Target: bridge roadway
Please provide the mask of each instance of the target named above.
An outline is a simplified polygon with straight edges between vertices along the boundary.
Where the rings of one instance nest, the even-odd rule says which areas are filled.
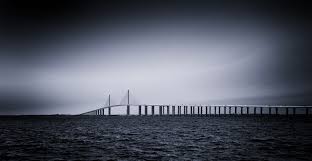
[[[227,114],[254,115],[280,115],[280,114],[284,115],[288,115],[292,114],[293,115],[299,114],[312,115],[312,106],[298,106],[288,105],[290,106],[284,105],[183,105],[155,104],[119,104],[117,105],[112,105],[93,110],[80,114],[81,115],[105,115],[105,108],[108,112],[106,115],[111,115],[111,109],[117,107],[126,107],[126,115],[183,115],[223,115]],[[135,107],[139,108],[138,109],[138,113],[136,114],[131,113],[130,109]],[[297,109],[305,109],[304,112],[297,112]],[[155,113],[155,107],[158,107],[158,114]],[[148,114],[148,108],[151,108],[151,112],[152,113]],[[142,107],[145,108],[144,114],[142,112]],[[280,109],[284,109],[282,114]],[[203,114],[203,108],[206,111]],[[250,109],[253,109],[253,112],[250,112]],[[171,111],[169,110],[171,106]],[[267,110],[266,112],[263,110]],[[259,109],[260,111],[256,110]],[[289,110],[292,109],[292,111]],[[187,111],[190,110],[190,112]],[[166,107],[166,112],[165,110]],[[183,108],[183,113],[182,111]]]

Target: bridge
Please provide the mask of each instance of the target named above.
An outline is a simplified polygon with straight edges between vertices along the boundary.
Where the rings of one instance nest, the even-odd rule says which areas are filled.
[[[292,115],[307,115],[311,116],[312,112],[312,106],[302,106],[272,105],[208,105],[176,104],[142,104],[133,102],[130,102],[130,91],[128,90],[126,94],[123,98],[119,104],[111,105],[111,98],[109,94],[108,99],[105,105],[99,108],[80,114],[81,115],[93,115],[108,116],[112,115],[111,109],[120,107],[125,110],[125,114],[117,114],[122,115],[155,116],[162,116],[166,115],[175,116],[212,116],[235,115],[276,115],[274,116],[285,115],[287,116]]]

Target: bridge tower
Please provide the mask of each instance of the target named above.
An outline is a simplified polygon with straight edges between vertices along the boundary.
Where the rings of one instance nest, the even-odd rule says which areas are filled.
[[[128,88],[127,95],[127,115],[130,115],[130,98],[129,93],[130,95],[129,90]]]
[[[111,109],[110,105],[111,107],[110,100],[110,95],[109,93],[108,102],[108,107],[109,105],[108,111],[108,115],[111,115]]]

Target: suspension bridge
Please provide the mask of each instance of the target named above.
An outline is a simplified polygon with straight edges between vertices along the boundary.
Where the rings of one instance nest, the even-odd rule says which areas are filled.
[[[235,115],[273,115],[277,116],[284,115],[288,116],[293,115],[307,115],[311,116],[312,112],[312,106],[298,106],[276,105],[195,105],[187,104],[189,105],[181,104],[140,104],[132,97],[131,102],[130,99],[131,95],[129,89],[126,94],[122,99],[119,104],[111,104],[111,97],[112,96],[108,95],[108,99],[105,104],[101,107],[81,114],[79,115],[98,115],[103,116],[118,115],[122,115],[155,116],[162,116],[166,115],[175,116],[212,116]],[[121,114],[112,114],[112,109],[121,107],[121,111],[125,112]]]

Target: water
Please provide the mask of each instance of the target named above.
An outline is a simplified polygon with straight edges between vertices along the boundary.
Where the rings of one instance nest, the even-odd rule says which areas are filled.
[[[3,117],[0,117],[0,160],[312,160],[312,118],[302,117],[254,117],[250,116],[240,117],[171,117],[165,116],[161,117],[117,116],[108,117],[98,116],[27,116]]]

